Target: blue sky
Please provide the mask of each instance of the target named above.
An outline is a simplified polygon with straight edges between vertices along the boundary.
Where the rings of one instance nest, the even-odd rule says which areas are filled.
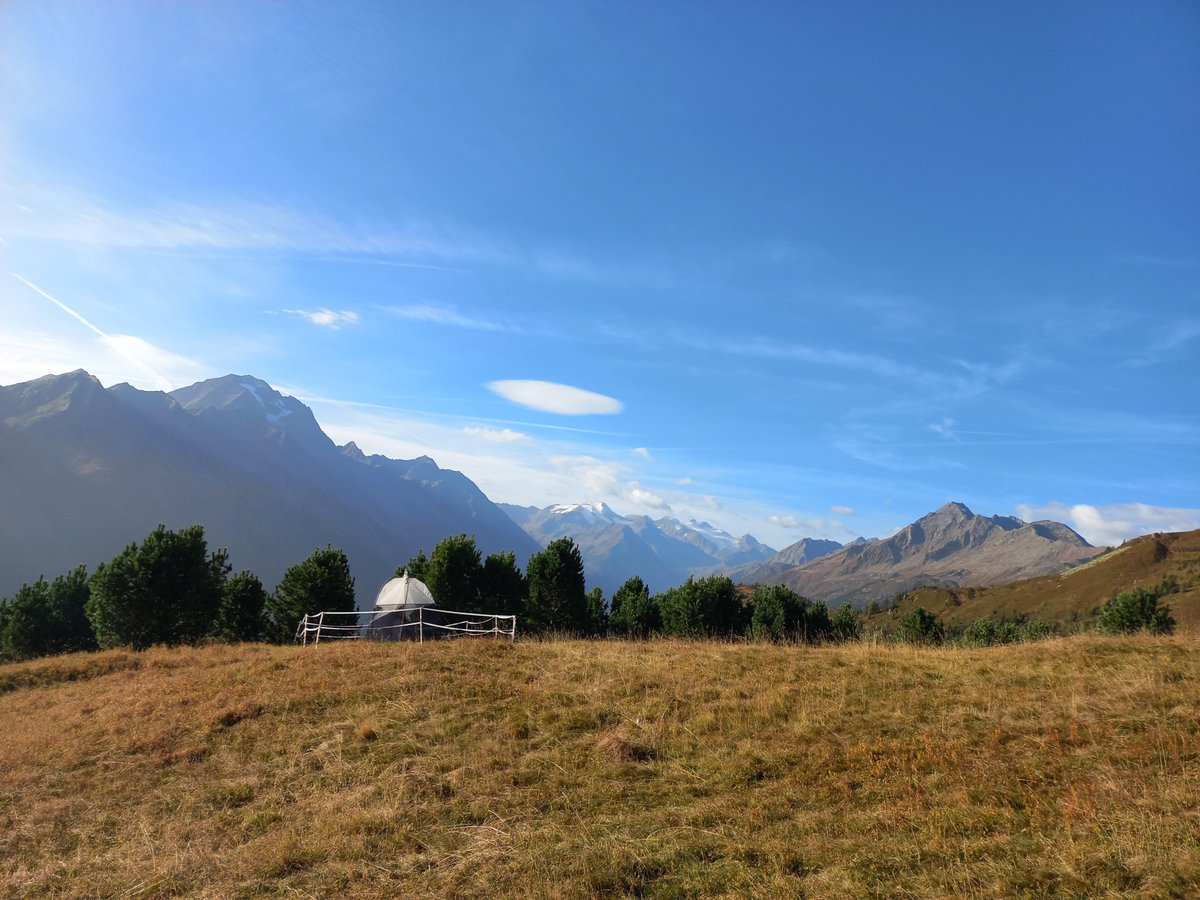
[[[1200,15],[1196,3],[367,3],[60,3],[13,0],[0,8],[0,384],[83,367],[104,381],[164,389],[229,372],[254,374],[308,402],[333,438],[397,457],[424,454],[467,473],[495,500],[525,504],[603,500],[621,512],[701,518],[781,547],[802,537],[882,536],[953,498],[980,512],[1066,520],[1094,542],[1200,526]]]

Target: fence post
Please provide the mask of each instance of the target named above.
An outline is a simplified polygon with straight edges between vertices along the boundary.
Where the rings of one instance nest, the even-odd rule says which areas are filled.
[[[305,614],[302,619],[300,625],[302,632],[302,646],[306,646],[307,642],[307,614]]]
[[[322,611],[318,616],[318,625],[314,642],[315,644],[319,644],[321,633],[323,626],[323,620],[324,612]]]
[[[418,607],[419,613],[419,643],[423,643],[423,612],[424,606]]]

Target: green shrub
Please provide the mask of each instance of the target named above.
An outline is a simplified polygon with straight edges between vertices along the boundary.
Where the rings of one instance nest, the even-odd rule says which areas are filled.
[[[1006,621],[998,622],[989,618],[977,620],[966,627],[960,637],[961,642],[973,646],[990,646],[1037,641],[1052,636],[1055,632],[1053,626],[1038,620],[1027,620],[1022,617],[1014,621]]]
[[[898,640],[910,643],[921,644],[938,644],[944,640],[944,628],[934,614],[918,606],[906,613],[899,621],[895,636]]]
[[[838,609],[831,619],[831,639],[838,641],[848,641],[861,639],[863,627],[862,619],[848,603]]]
[[[1129,634],[1144,630],[1157,634],[1164,634],[1173,632],[1175,622],[1167,605],[1159,606],[1159,593],[1141,588],[1134,588],[1115,595],[1101,609],[1096,625],[1096,631],[1107,634]]]

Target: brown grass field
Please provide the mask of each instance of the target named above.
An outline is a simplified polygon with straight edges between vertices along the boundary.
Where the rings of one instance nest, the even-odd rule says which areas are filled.
[[[452,642],[409,645],[233,646],[78,655],[0,667],[0,895],[81,897],[574,896],[583,895],[817,897],[1199,896],[1200,892],[1200,636],[1107,639],[1088,636],[988,649],[916,648],[871,644],[823,647],[674,642]]]

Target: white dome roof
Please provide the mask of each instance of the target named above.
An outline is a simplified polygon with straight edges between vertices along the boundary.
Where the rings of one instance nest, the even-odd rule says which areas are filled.
[[[388,610],[409,607],[432,606],[435,601],[427,586],[421,581],[406,575],[391,579],[380,589],[375,601],[375,610]]]

